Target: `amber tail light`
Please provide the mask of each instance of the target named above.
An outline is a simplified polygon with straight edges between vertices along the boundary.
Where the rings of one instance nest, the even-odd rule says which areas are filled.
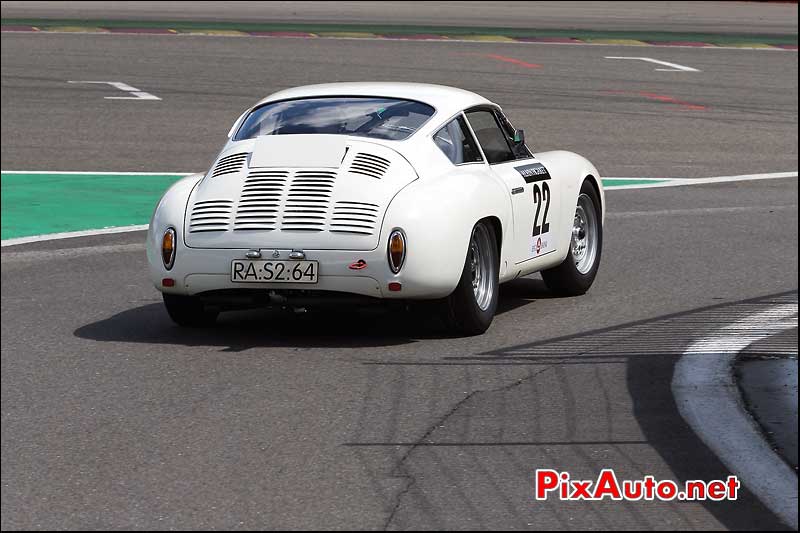
[[[389,237],[388,248],[388,259],[389,265],[393,273],[398,273],[402,267],[406,254],[406,243],[404,234],[399,230],[393,230]]]
[[[169,270],[173,267],[175,259],[176,245],[176,234],[174,228],[168,228],[164,233],[162,239],[161,251],[162,253],[162,260],[166,269]]]

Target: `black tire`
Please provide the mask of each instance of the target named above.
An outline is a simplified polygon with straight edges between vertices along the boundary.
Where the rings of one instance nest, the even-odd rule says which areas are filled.
[[[544,281],[550,291],[560,296],[575,296],[584,294],[591,286],[597,274],[600,262],[603,242],[603,234],[601,206],[599,196],[591,181],[585,180],[580,190],[579,199],[584,195],[590,199],[596,222],[597,220],[596,251],[591,268],[583,272],[578,269],[573,251],[572,240],[566,258],[559,266],[541,272]]]
[[[479,222],[473,229],[467,254],[459,283],[455,289],[444,301],[445,321],[451,331],[468,336],[483,334],[490,325],[494,317],[497,307],[499,291],[499,254],[494,226],[487,222]],[[473,272],[471,263],[473,242],[476,238],[476,232],[486,232],[480,234],[479,238],[483,244],[481,246],[486,248],[488,262],[491,267],[487,278],[490,295],[484,303],[484,309],[479,305],[473,285]]]
[[[177,324],[184,327],[199,327],[210,326],[214,324],[218,315],[218,311],[214,311],[208,310],[198,298],[191,296],[177,295],[164,293],[163,298],[166,309],[171,319]]]

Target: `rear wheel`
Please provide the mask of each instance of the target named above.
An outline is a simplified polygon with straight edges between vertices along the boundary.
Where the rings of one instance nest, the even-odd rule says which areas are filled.
[[[456,332],[466,335],[476,335],[484,333],[492,322],[497,306],[499,290],[499,254],[494,228],[488,222],[479,222],[473,229],[462,274],[457,287],[445,301],[446,316],[449,327]]]
[[[163,298],[166,309],[171,319],[180,326],[189,327],[197,327],[210,326],[214,324],[218,315],[218,311],[209,311],[205,306],[198,298],[193,296],[177,295],[164,293]]]
[[[561,264],[554,268],[542,272],[542,276],[548,288],[553,292],[560,295],[571,296],[584,294],[591,286],[596,276],[599,266],[602,248],[603,230],[601,220],[601,210],[599,197],[593,185],[588,181],[584,181],[579,194],[574,217],[570,247],[566,258]]]

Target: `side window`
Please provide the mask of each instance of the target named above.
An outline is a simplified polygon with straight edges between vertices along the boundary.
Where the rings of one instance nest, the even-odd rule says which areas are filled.
[[[505,134],[498,123],[493,113],[487,110],[476,110],[465,113],[490,164],[500,163],[513,160],[516,158],[508,142]]]
[[[450,160],[454,164],[478,162],[483,161],[476,142],[469,130],[463,117],[459,116],[438,131],[433,137],[435,143]]]

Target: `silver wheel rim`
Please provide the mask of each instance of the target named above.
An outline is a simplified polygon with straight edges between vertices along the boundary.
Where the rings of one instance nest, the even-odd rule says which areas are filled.
[[[482,224],[475,227],[471,237],[468,255],[468,263],[475,300],[479,308],[485,311],[491,303],[495,289],[494,284],[494,265],[490,253],[491,247],[490,236],[486,228]]]
[[[576,267],[579,273],[586,274],[593,268],[597,254],[598,238],[598,222],[593,202],[586,193],[579,196],[574,219],[571,242],[571,248]]]

